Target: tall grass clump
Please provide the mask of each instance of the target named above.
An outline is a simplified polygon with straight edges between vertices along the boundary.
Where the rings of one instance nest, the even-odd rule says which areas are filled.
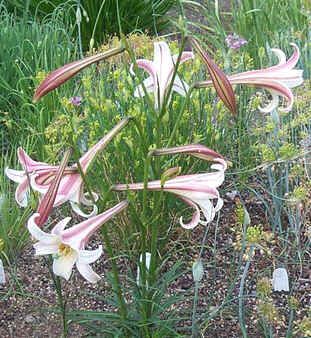
[[[1,90],[0,99],[0,105],[2,140],[4,148],[9,144],[20,143],[21,137],[42,132],[49,121],[54,112],[58,109],[52,99],[45,108],[36,107],[31,103],[32,90],[34,86],[47,71],[54,67],[57,67],[63,64],[64,60],[69,61],[75,54],[76,47],[72,40],[72,29],[56,18],[39,23],[27,16],[19,17],[9,13],[5,6],[5,2],[0,2],[0,23],[1,27],[0,36],[0,44],[6,48],[1,48],[0,55],[1,64],[0,85]],[[19,137],[18,141],[16,138],[17,134]]]
[[[123,33],[128,34],[135,30],[143,32],[147,32],[152,35],[156,34],[168,26],[168,18],[164,15],[178,2],[175,0],[136,0],[138,1],[124,0],[120,1],[110,0],[92,1],[94,0],[71,0],[65,1],[56,0],[48,1],[30,0],[26,1],[16,0],[10,0],[8,3],[10,9],[22,15],[26,11],[33,17],[39,20],[48,16],[52,16],[54,12],[62,11],[64,15],[68,17],[74,25],[76,22],[75,31],[76,37],[81,38],[84,50],[88,50],[90,46],[98,46],[107,40],[111,35],[119,35],[118,16],[120,17]]]

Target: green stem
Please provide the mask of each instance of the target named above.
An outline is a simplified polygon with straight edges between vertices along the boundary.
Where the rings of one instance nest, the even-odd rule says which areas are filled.
[[[248,337],[245,325],[243,309],[243,298],[244,288],[245,282],[250,265],[251,261],[252,253],[253,255],[254,248],[252,245],[249,251],[249,257],[244,267],[243,273],[240,284],[239,293],[239,320],[240,328],[242,332],[243,338],[247,338]]]
[[[196,315],[197,311],[197,307],[199,292],[198,294],[199,288],[199,282],[197,281],[195,281],[195,289],[193,302],[192,319],[192,337],[196,337],[196,334],[198,330],[197,323]],[[201,260],[201,258],[203,254],[204,248],[208,233],[210,224],[208,227],[207,225],[205,231],[201,244],[201,246],[199,254],[197,260]],[[218,212],[217,225],[219,221],[219,214]]]
[[[174,125],[172,132],[166,145],[166,147],[169,147],[172,143],[176,134],[180,123],[182,119],[182,116],[189,101],[191,93],[194,88],[193,86],[190,86],[185,99],[179,113]]]
[[[127,316],[127,311],[125,301],[122,293],[119,275],[113,252],[108,233],[106,227],[102,227],[102,231],[106,249],[107,249],[110,260],[111,260],[112,268],[114,283],[113,288],[118,300],[119,306],[119,312],[123,320],[126,320]]]
[[[194,300],[193,304],[192,319],[192,338],[198,337],[197,336],[198,329],[197,325],[197,321],[196,317],[197,307],[199,292],[199,282],[195,282],[195,287]]]
[[[59,277],[55,275],[52,269],[52,259],[45,259],[51,276],[53,281],[57,296],[57,300],[59,307],[61,311],[62,318],[63,334],[63,338],[67,338],[68,336],[68,332],[67,311],[67,300],[64,298],[61,283],[61,281]]]

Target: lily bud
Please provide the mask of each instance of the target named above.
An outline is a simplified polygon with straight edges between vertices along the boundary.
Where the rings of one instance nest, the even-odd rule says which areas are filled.
[[[37,212],[39,215],[36,219],[36,223],[38,226],[42,226],[47,220],[50,213],[53,208],[54,203],[56,198],[58,189],[65,170],[66,168],[72,151],[71,150],[67,150],[60,165],[57,173],[47,192],[42,199],[38,207]]]

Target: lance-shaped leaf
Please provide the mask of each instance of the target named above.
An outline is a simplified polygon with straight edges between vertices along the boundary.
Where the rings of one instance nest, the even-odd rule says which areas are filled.
[[[67,166],[70,156],[72,152],[71,150],[67,150],[63,158],[55,177],[51,183],[47,192],[43,197],[39,204],[37,211],[38,216],[36,219],[36,223],[38,226],[42,226],[47,220],[50,213],[53,208],[54,203],[56,198],[59,186],[65,170]]]
[[[70,63],[63,66],[51,72],[41,83],[37,88],[32,101],[37,102],[40,98],[44,96],[48,93],[61,85],[82,70],[92,64],[103,60],[120,53],[124,51],[124,47],[120,46],[122,47],[115,48],[103,53],[101,53]]]
[[[215,63],[209,56],[202,48],[196,39],[190,38],[192,44],[204,62],[210,75],[215,89],[218,95],[225,105],[233,114],[237,115],[237,109],[236,102],[233,89],[227,77],[224,73]]]

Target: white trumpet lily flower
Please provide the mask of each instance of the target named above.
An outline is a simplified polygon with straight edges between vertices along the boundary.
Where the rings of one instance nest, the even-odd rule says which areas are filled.
[[[34,244],[35,251],[35,255],[53,255],[53,270],[54,274],[69,280],[74,264],[82,276],[88,281],[92,283],[96,282],[101,278],[91,269],[90,264],[96,261],[101,255],[103,250],[101,244],[96,250],[86,250],[85,247],[90,237],[106,222],[115,215],[127,207],[128,201],[123,201],[103,213],[88,219],[65,230],[65,227],[72,218],[68,217],[62,220],[52,229],[51,233],[47,233],[41,230],[36,223],[36,218],[40,215],[37,213],[33,214],[28,221],[27,227],[30,233],[38,242]]]
[[[167,90],[169,87],[175,70],[175,66],[179,55],[172,56],[168,44],[163,41],[154,43],[154,57],[153,61],[142,59],[135,60],[138,67],[144,69],[150,76],[143,82],[147,92],[150,93],[154,93],[155,103],[155,108],[158,109],[162,107]],[[172,90],[183,96],[185,96],[189,88],[189,86],[176,75],[173,82]],[[194,58],[194,54],[191,52],[183,52],[180,59],[180,65],[186,61]],[[134,96],[141,97],[145,95],[142,85],[139,85],[134,92]],[[130,71],[135,75],[133,72],[133,64]]]

